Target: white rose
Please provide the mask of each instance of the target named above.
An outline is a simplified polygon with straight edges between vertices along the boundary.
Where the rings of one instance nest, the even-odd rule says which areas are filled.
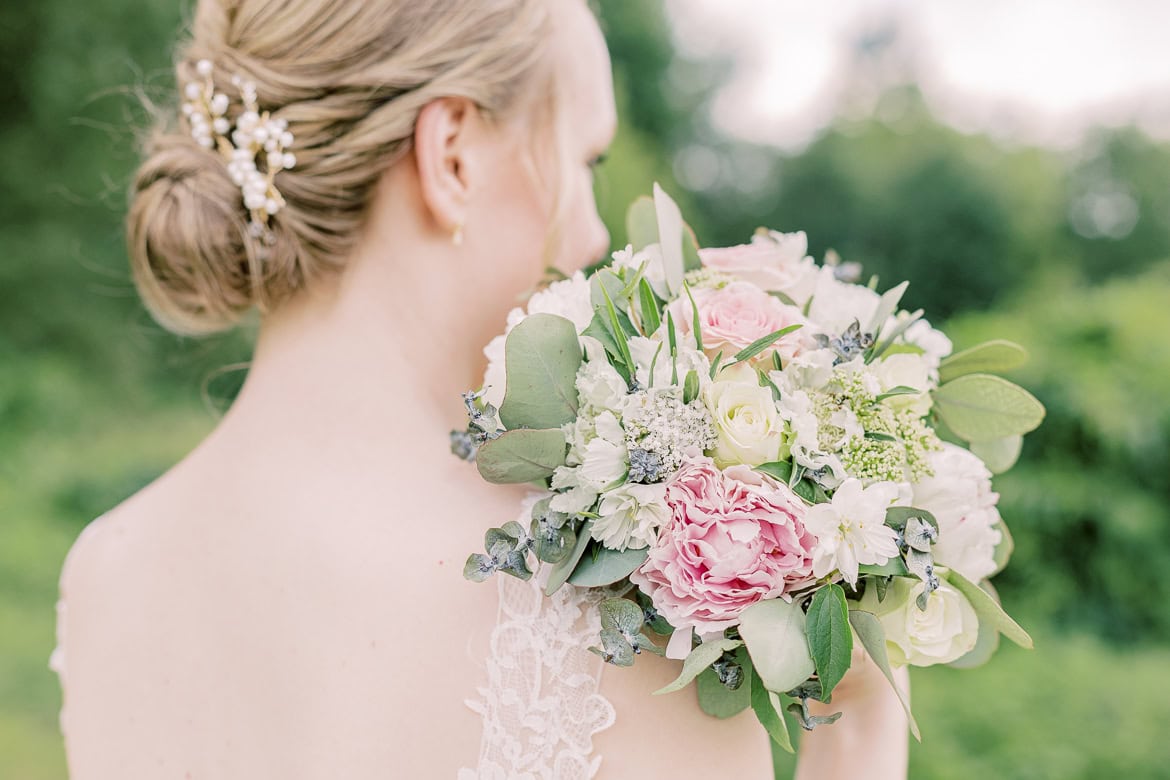
[[[625,484],[602,495],[598,510],[599,517],[593,523],[591,535],[609,549],[619,550],[646,548],[656,541],[656,530],[670,518],[670,510],[665,501],[665,483],[649,484]]]
[[[884,599],[878,602],[875,588],[868,588],[860,603],[861,608],[876,615],[885,632],[889,659],[892,664],[926,666],[954,661],[974,648],[978,633],[978,619],[973,608],[962,594],[945,582],[927,597],[926,610],[919,609],[916,602],[919,595],[924,592],[925,583],[904,577],[894,577]]]
[[[901,410],[908,409],[920,417],[925,416],[930,410],[932,402],[929,392],[934,385],[930,377],[930,367],[922,355],[906,353],[898,353],[886,357],[870,367],[879,380],[882,394],[898,387],[909,387],[921,391],[915,394],[900,395],[889,398],[884,402],[893,408]]]
[[[741,463],[753,466],[781,459],[786,429],[770,390],[759,385],[755,372],[745,365],[738,365],[719,374],[719,379],[708,386],[704,395],[704,402],[711,414],[717,436],[713,457],[717,465],[724,467]]]
[[[914,485],[913,505],[933,513],[939,525],[939,538],[933,547],[934,558],[940,564],[952,568],[972,582],[977,582],[991,575],[995,571],[994,552],[1003,535],[996,527],[1001,519],[996,507],[999,495],[991,490],[991,473],[979,458],[964,448],[945,442],[941,451],[930,453],[928,460],[935,476],[925,478]]]

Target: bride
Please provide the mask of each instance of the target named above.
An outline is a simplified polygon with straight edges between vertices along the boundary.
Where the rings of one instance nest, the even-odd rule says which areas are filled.
[[[633,669],[601,671],[599,659],[565,643],[566,630],[594,630],[579,600],[539,602],[517,579],[494,587],[469,584],[460,573],[467,554],[482,547],[482,529],[516,516],[523,491],[488,485],[448,450],[447,432],[463,424],[462,391],[480,385],[483,345],[550,262],[568,274],[604,255],[610,241],[593,204],[591,169],[614,135],[615,113],[607,51],[596,22],[580,0],[199,0],[190,36],[176,56],[183,109],[159,120],[134,183],[127,233],[136,283],[155,318],[178,333],[198,334],[227,329],[254,306],[263,316],[251,370],[234,404],[207,439],[161,478],[87,526],[68,554],[60,580],[57,646],[51,660],[64,689],[60,719],[72,778],[641,778],[772,777],[768,737],[749,712],[723,722],[701,714],[691,694],[649,695],[676,675],[678,663],[643,655]],[[882,679],[861,662],[833,695],[843,720],[806,737],[797,776],[905,776],[905,720]]]

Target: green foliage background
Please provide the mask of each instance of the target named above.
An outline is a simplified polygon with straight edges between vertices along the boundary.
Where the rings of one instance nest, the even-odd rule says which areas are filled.
[[[961,347],[995,336],[1024,343],[1034,360],[1014,376],[1048,405],[1049,419],[1027,442],[1021,466],[996,482],[1018,546],[1013,563],[997,581],[1004,602],[1037,639],[1033,653],[1006,645],[988,666],[967,673],[941,668],[914,672],[913,696],[926,741],[912,748],[912,776],[936,778],[1151,778],[1167,776],[1170,752],[1164,737],[1170,705],[1170,403],[1170,149],[1128,129],[1099,133],[1074,153],[1005,145],[950,129],[931,117],[912,84],[889,91],[872,119],[840,119],[801,155],[789,156],[721,138],[711,130],[703,107],[729,65],[677,59],[659,0],[603,0],[599,5],[613,52],[623,127],[598,181],[598,201],[619,247],[625,206],[657,179],[676,195],[704,244],[740,243],[759,225],[808,231],[814,255],[832,248],[887,280],[911,279],[910,304],[924,306]],[[148,122],[140,97],[167,104],[173,91],[167,48],[180,24],[182,8],[172,3],[46,0],[0,7],[0,330],[0,778],[64,778],[56,680],[46,667],[53,636],[57,576],[66,551],[84,524],[161,473],[207,433],[241,381],[251,330],[197,342],[162,333],[142,311],[129,281],[120,225],[137,132]],[[1137,206],[1137,221],[1117,238],[1085,238],[1069,220],[1079,201],[1104,185],[1126,190]],[[718,174],[707,188],[689,187],[682,153],[697,146],[716,154]],[[791,774],[791,760],[779,757],[778,777]]]

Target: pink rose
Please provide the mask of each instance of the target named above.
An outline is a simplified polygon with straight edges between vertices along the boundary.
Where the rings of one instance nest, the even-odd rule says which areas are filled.
[[[795,324],[807,324],[799,309],[784,303],[753,284],[736,281],[718,289],[702,288],[692,291],[699,314],[699,322],[705,351],[711,356],[722,350],[725,361],[761,337]],[[807,328],[801,328],[780,338],[772,347],[761,352],[758,359],[769,356],[774,349],[786,360],[798,354],[805,345]],[[689,298],[684,292],[670,307],[679,332],[691,335],[693,328],[693,315]]]
[[[802,522],[806,504],[785,485],[740,464],[721,471],[710,458],[691,447],[681,468],[666,484],[666,501],[672,517],[662,526],[647,559],[629,578],[651,598],[656,609],[676,628],[694,627],[700,633],[719,631],[736,624],[741,611],[758,600],[773,598],[812,581],[812,551],[817,541]]]
[[[807,238],[803,232],[785,234],[772,231],[767,234],[754,237],[752,243],[722,248],[707,248],[698,250],[703,266],[732,275],[741,280],[755,284],[766,291],[782,292],[798,305],[803,305],[811,295],[816,281],[817,267],[813,258],[807,255]]]

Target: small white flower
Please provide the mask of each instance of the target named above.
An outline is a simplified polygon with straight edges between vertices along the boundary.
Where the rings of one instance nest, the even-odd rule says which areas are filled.
[[[857,479],[848,479],[838,488],[830,503],[813,505],[805,514],[804,524],[818,539],[813,555],[813,574],[820,578],[837,569],[849,585],[857,584],[859,564],[883,564],[898,554],[896,531],[885,525],[886,511],[899,497],[901,491],[896,483],[882,482],[866,487]]]
[[[644,277],[657,295],[665,300],[670,298],[660,246],[656,244],[652,244],[635,253],[630,245],[612,253],[612,265],[614,269],[625,269],[629,271],[628,280],[637,273],[638,269],[645,263]]]
[[[608,548],[617,550],[646,548],[655,542],[657,529],[669,519],[670,510],[665,501],[665,483],[651,484],[626,484],[603,494],[598,509],[599,518],[595,520],[592,529],[592,536]]]

